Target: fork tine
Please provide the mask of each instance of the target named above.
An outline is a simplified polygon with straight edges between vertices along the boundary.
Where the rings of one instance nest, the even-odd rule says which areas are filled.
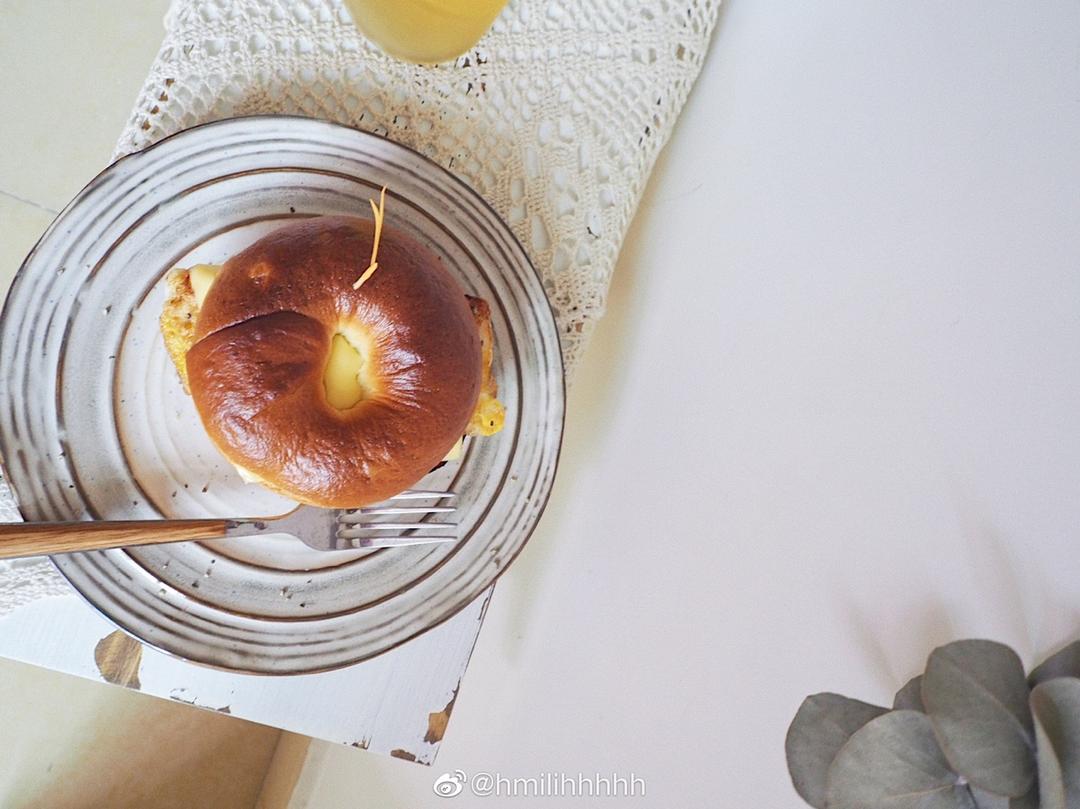
[[[406,514],[449,513],[455,512],[455,508],[450,506],[420,506],[416,507],[385,507],[363,508],[351,513],[358,514],[362,516]]]
[[[343,529],[351,531],[362,530],[410,530],[422,528],[429,529],[435,529],[454,528],[458,527],[458,523],[432,522],[383,522],[381,523],[343,523]]]
[[[440,536],[415,535],[403,537],[368,537],[343,540],[353,548],[357,549],[402,547],[414,545],[444,544],[458,541],[456,537],[448,536]]]
[[[445,492],[418,490],[406,490],[388,499],[391,500],[426,499],[442,499],[455,497],[455,493],[451,492]]]

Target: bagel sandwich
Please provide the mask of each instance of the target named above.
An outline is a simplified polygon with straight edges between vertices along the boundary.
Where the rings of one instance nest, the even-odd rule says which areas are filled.
[[[293,222],[270,233],[223,264],[174,269],[167,277],[168,292],[160,323],[165,345],[212,441],[245,478],[298,501],[323,507],[354,508],[384,500],[411,486],[436,466],[459,455],[463,436],[489,436],[501,430],[505,416],[492,372],[494,346],[490,309],[484,300],[469,296],[429,249],[401,231],[383,226],[379,209],[375,221],[349,217],[319,217]]]

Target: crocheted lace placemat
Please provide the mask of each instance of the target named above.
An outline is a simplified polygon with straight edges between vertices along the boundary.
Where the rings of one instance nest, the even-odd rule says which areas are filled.
[[[139,150],[168,135],[203,122],[249,114],[288,113],[332,120],[383,135],[412,147],[458,175],[480,193],[509,224],[539,271],[558,322],[567,372],[572,373],[598,318],[602,315],[616,257],[658,153],[669,136],[704,59],[719,12],[720,0],[513,0],[478,46],[455,62],[421,67],[390,59],[362,37],[339,0],[174,0],[165,18],[166,36],[113,156]],[[37,598],[67,592],[65,583],[45,559],[0,564],[0,614]],[[0,521],[19,519],[6,486],[0,480]]]

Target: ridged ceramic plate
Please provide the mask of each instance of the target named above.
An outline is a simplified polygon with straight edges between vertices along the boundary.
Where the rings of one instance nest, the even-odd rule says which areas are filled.
[[[560,446],[564,407],[563,374],[556,326],[540,281],[520,245],[502,221],[474,192],[441,168],[405,147],[349,128],[302,118],[272,116],[235,119],[190,129],[115,164],[90,183],[59,216],[24,263],[15,279],[0,320],[0,454],[25,520],[126,519],[273,514],[289,509],[288,502],[241,480],[208,440],[165,352],[157,325],[164,294],[163,276],[172,266],[222,261],[291,218],[330,214],[371,215],[368,200],[388,185],[386,220],[431,246],[468,291],[492,304],[499,395],[507,408],[506,428],[495,437],[468,442],[464,458],[428,476],[419,486],[455,491],[461,541],[455,545],[321,554],[286,536],[74,554],[53,560],[72,586],[111,621],[149,645],[202,664],[255,673],[296,674],[346,666],[382,653],[442,622],[482,593],[522,549],[548,498]]]

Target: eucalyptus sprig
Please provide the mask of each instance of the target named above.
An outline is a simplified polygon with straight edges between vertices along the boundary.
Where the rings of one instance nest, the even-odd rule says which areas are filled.
[[[961,640],[933,650],[923,674],[911,679],[896,695],[891,710],[827,692],[811,696],[802,703],[787,733],[786,744],[787,765],[796,791],[815,809],[1072,809],[1080,808],[1080,642],[1070,645],[1025,676],[1021,660],[1009,646],[986,640]]]

